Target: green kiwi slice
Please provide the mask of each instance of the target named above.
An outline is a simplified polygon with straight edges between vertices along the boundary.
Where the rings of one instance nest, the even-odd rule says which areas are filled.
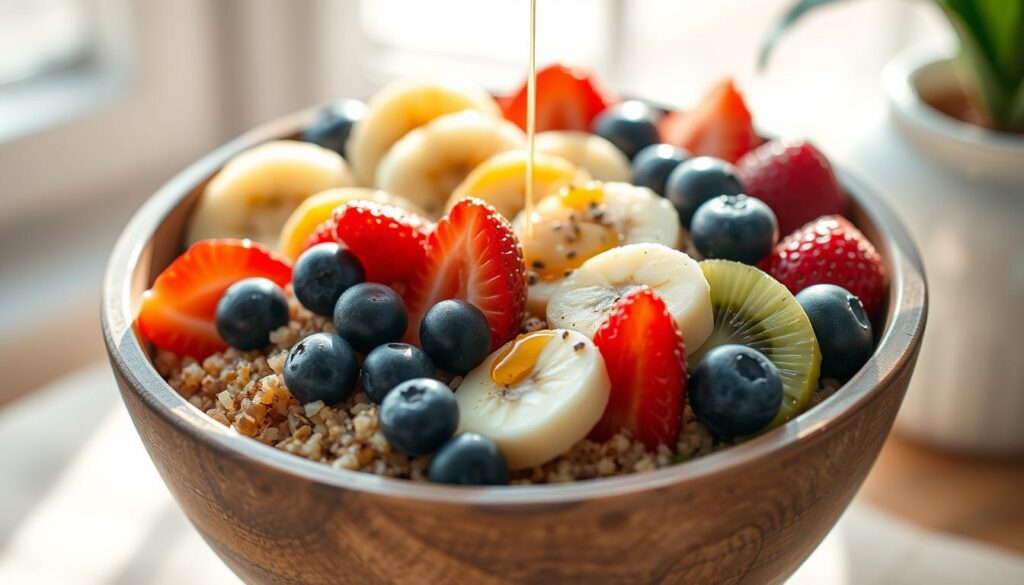
[[[696,364],[704,354],[716,347],[727,344],[741,344],[760,351],[779,369],[783,382],[784,394],[780,412],[767,428],[772,428],[789,420],[804,411],[817,387],[821,357],[819,347],[810,322],[802,308],[786,287],[764,272],[752,266],[736,262],[723,260],[704,260],[700,265],[710,286],[710,295],[714,313],[714,329],[710,337],[689,360],[691,366]]]

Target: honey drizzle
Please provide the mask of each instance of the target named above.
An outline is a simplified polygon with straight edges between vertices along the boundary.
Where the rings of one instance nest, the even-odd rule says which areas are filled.
[[[525,230],[527,237],[532,237],[533,231],[534,143],[536,119],[536,63],[535,59],[536,39],[536,10],[537,0],[530,0],[530,21],[529,26],[530,32],[529,69],[527,83],[527,117],[526,121],[527,147],[525,197],[524,205],[525,213]]]
[[[493,363],[490,372],[491,379],[496,384],[507,387],[515,386],[530,376],[534,369],[541,353],[547,345],[555,337],[556,331],[544,330],[518,336],[514,341],[506,346],[497,357]]]

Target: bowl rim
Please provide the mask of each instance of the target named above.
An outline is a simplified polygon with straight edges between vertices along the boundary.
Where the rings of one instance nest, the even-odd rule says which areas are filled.
[[[913,366],[913,358],[921,342],[927,314],[927,289],[920,257],[902,224],[881,200],[857,180],[839,171],[840,180],[876,227],[883,241],[874,244],[887,252],[890,284],[888,313],[876,349],[868,363],[833,396],[777,428],[751,440],[683,464],[647,472],[561,484],[472,487],[439,485],[385,477],[362,472],[337,469],[267,446],[218,423],[176,393],[157,372],[139,340],[131,311],[132,274],[148,247],[157,228],[188,194],[219,169],[230,157],[258,143],[293,135],[317,108],[310,108],[257,127],[220,147],[182,170],[145,202],[128,223],[112,250],[103,282],[101,324],[110,363],[123,382],[153,413],[186,435],[226,457],[244,460],[255,467],[295,476],[318,484],[381,496],[435,503],[504,507],[538,504],[564,504],[613,497],[687,483],[694,485],[711,477],[731,472],[800,445],[811,443],[855,414],[892,385],[891,381]]]

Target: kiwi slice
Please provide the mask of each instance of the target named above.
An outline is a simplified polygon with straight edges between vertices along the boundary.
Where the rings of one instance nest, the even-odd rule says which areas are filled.
[[[821,357],[819,347],[809,319],[795,298],[786,287],[764,272],[752,266],[736,262],[723,260],[704,260],[700,265],[710,286],[710,295],[714,313],[714,330],[709,338],[690,359],[690,364],[695,365],[705,353],[716,347],[727,344],[741,344],[760,351],[780,370],[785,394],[779,413],[767,428],[772,428],[794,417],[805,409],[817,387]]]

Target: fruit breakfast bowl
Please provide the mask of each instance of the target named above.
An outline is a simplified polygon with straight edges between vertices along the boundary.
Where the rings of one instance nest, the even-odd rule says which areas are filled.
[[[124,402],[153,461],[172,494],[209,545],[242,580],[253,583],[544,583],[556,582],[661,583],[776,583],[792,574],[830,530],[858,490],[885,441],[913,371],[925,323],[927,288],[917,253],[902,226],[879,199],[853,179],[839,175],[852,200],[849,218],[877,247],[890,280],[876,328],[877,346],[867,363],[834,395],[789,421],[733,447],[680,464],[641,473],[562,484],[465,487],[430,484],[334,468],[259,443],[215,421],[176,392],[154,368],[154,352],[135,325],[144,292],[182,250],[190,218],[210,178],[231,158],[259,143],[297,136],[312,114],[305,111],[259,127],[194,163],[157,192],[133,217],[114,248],[104,282],[102,324],[108,353]]]

